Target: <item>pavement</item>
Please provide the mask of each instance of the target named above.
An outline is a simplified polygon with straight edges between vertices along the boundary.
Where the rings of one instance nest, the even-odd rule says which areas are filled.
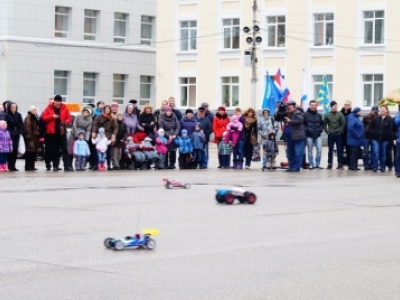
[[[249,171],[221,170],[216,168],[216,152],[212,147],[210,168],[205,170],[124,171],[98,172],[91,171],[70,173],[45,171],[43,163],[38,163],[39,172],[31,173],[21,171],[0,175],[0,299],[259,299],[400,299],[400,214],[399,181],[392,173],[353,172],[346,170],[303,170],[299,173],[286,173],[280,170],[260,172],[261,163],[255,163]],[[105,248],[102,241],[107,237],[123,237],[149,227],[160,229],[156,250],[130,250],[118,252]],[[259,197],[254,205],[236,203],[232,206],[217,204],[215,200],[215,189],[235,185],[253,192]],[[163,176],[192,183],[191,189],[165,189],[162,183]],[[23,161],[18,161],[18,168],[23,170]]]

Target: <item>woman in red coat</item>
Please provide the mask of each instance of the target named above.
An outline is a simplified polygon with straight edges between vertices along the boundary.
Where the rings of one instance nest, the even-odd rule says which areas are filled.
[[[230,119],[226,113],[225,108],[224,106],[220,106],[214,118],[213,122],[214,142],[218,144],[221,141],[223,137],[223,133],[225,132],[227,124],[230,122]]]

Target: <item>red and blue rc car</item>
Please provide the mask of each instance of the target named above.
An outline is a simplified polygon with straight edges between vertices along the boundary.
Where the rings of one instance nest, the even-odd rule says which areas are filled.
[[[216,192],[216,199],[218,203],[234,204],[235,199],[238,199],[240,203],[244,203],[253,204],[256,202],[257,198],[255,194],[251,192],[244,190],[240,188],[228,188],[224,189],[217,189]]]

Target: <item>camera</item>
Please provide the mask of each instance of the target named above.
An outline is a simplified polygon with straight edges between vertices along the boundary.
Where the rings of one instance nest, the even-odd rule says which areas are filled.
[[[282,102],[281,101],[276,112],[275,116],[275,120],[278,122],[284,122],[284,118],[288,115],[287,106],[287,105]]]

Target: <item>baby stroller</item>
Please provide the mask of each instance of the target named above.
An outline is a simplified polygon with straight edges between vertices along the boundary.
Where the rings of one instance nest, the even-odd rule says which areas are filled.
[[[130,170],[135,169],[147,170],[147,159],[144,153],[143,152],[138,150],[139,149],[139,145],[134,143],[132,145],[132,137],[129,136],[127,139],[127,143],[124,144],[124,153],[123,162],[121,165],[122,168]]]
[[[150,149],[148,150],[144,150],[141,152],[145,155],[147,162],[147,169],[150,169],[152,164],[154,163],[155,169],[158,164],[159,157],[157,152],[154,150],[150,150]]]
[[[134,151],[132,152],[131,161],[130,159],[131,163],[129,167],[128,165],[128,169],[137,169],[144,170],[148,169],[148,161],[144,152],[140,151]]]

